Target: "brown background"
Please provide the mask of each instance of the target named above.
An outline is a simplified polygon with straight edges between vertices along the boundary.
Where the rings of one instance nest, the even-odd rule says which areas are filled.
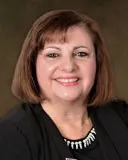
[[[16,99],[12,95],[10,89],[11,83],[16,62],[24,39],[28,31],[32,24],[36,19],[38,17],[45,12],[54,9],[74,9],[81,12],[86,13],[97,21],[99,24],[105,39],[108,49],[110,53],[112,69],[113,69],[115,81],[115,88],[117,95],[126,100],[128,100],[128,1],[126,0],[80,0],[76,1],[72,0],[0,0],[0,99],[1,103],[0,108],[0,115],[4,114],[9,110],[17,103]]]

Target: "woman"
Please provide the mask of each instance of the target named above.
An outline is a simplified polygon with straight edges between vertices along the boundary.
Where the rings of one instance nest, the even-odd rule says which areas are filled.
[[[125,102],[117,100],[116,99],[113,93],[112,77],[108,60],[108,55],[101,35],[97,25],[93,20],[86,16],[71,10],[55,10],[47,13],[40,17],[34,24],[30,30],[25,40],[16,68],[12,86],[12,90],[15,96],[23,102],[12,113],[1,121],[0,128],[0,156],[2,160],[52,160],[122,160],[128,160],[128,155],[127,151],[128,143],[128,107]]]

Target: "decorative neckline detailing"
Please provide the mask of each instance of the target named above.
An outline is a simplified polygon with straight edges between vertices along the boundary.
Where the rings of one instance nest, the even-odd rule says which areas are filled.
[[[86,137],[78,140],[70,140],[66,138],[64,138],[64,141],[68,144],[66,145],[72,149],[77,149],[75,150],[80,149],[88,148],[96,139],[96,132],[94,127],[92,127],[92,128],[89,132]]]

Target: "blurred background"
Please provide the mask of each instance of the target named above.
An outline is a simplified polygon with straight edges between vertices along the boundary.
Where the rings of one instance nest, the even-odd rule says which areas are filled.
[[[17,0],[0,0],[0,99],[1,103],[0,108],[0,116],[1,116],[8,112],[12,108],[14,107],[17,102],[16,98],[11,94],[11,84],[15,66],[21,49],[22,44],[27,33],[33,23],[38,17],[44,13],[53,9],[73,9],[83,13],[85,13],[97,21],[101,29],[101,31],[105,39],[106,44],[109,51],[110,52],[111,64],[113,70],[115,83],[115,89],[117,96],[118,96],[128,101],[128,1],[126,0],[77,0]]]

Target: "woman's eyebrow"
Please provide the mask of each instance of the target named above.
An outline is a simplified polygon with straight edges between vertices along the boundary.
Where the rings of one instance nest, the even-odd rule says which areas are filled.
[[[81,45],[83,46],[75,46],[74,49],[85,48],[83,49],[88,49],[88,47]]]
[[[49,47],[44,47],[44,49],[53,49],[62,50],[58,47],[54,46],[47,46]],[[88,49],[88,47],[81,45],[83,46],[77,46],[73,47],[73,49],[77,49],[82,48]]]

